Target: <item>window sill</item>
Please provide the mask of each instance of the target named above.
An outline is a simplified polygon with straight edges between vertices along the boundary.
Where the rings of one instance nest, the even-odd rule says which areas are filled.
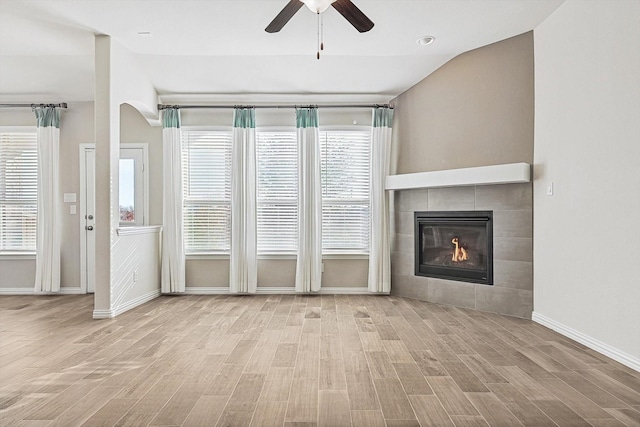
[[[212,254],[204,253],[202,254],[187,254],[185,257],[186,260],[229,260],[231,255],[227,254]]]
[[[366,254],[332,253],[334,254],[323,254],[322,257],[323,260],[347,260],[368,259],[370,255]],[[294,260],[298,258],[296,254],[258,254],[258,260],[279,259],[290,259]]]
[[[0,261],[7,261],[28,260],[35,260],[36,256],[35,252],[33,253],[10,252],[4,252],[0,253]]]
[[[358,259],[369,260],[369,254],[346,253],[333,253],[329,254],[323,254],[322,259],[325,260],[360,260]]]
[[[340,254],[336,253],[334,254],[324,254],[322,257],[323,260],[369,260],[369,254]],[[226,260],[230,259],[230,254],[189,254],[185,256],[186,260]],[[296,260],[298,255],[292,254],[258,254],[258,260]]]
[[[276,254],[278,253],[271,254],[265,253],[267,254],[258,254],[258,260],[296,260],[298,255],[294,254]]]

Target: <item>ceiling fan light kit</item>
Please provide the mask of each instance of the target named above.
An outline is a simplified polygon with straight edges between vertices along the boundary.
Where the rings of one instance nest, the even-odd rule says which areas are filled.
[[[303,5],[306,5],[309,10],[318,15],[318,38],[321,39],[320,30],[322,23],[320,15],[331,6],[337,11],[357,30],[361,33],[367,32],[373,28],[374,24],[358,7],[349,0],[290,0],[273,20],[265,29],[266,32],[271,33],[279,32]],[[319,60],[319,51],[323,49],[323,45],[321,41],[317,56]]]
[[[325,11],[330,5],[337,0],[301,0],[313,13],[321,13]]]

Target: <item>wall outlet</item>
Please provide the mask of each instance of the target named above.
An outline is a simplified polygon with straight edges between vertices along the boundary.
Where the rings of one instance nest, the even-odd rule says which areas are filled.
[[[550,182],[547,186],[547,194],[548,196],[552,196],[554,192],[553,183],[554,182]]]

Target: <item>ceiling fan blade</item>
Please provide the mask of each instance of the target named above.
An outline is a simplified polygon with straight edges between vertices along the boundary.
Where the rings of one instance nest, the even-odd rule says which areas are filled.
[[[361,33],[369,31],[373,28],[374,24],[358,7],[349,0],[338,0],[331,4],[335,9]]]
[[[284,26],[295,14],[304,4],[299,0],[290,0],[289,2],[273,20],[265,29],[266,32],[271,33],[279,32]]]

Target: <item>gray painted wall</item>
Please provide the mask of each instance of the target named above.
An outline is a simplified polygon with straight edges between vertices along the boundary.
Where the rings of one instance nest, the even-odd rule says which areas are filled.
[[[76,193],[77,197],[76,207],[79,213],[79,143],[92,143],[94,136],[94,115],[92,102],[69,103],[68,108],[61,113],[60,142],[60,193]],[[61,249],[61,288],[75,288],[80,286],[79,214],[71,215],[68,206],[74,203],[63,203],[62,225],[63,229],[63,235]],[[35,283],[35,255],[32,260],[25,261],[5,260],[0,260],[0,288],[23,288],[32,290]],[[0,111],[0,126],[33,126],[35,132],[35,119],[32,111],[28,108]]]
[[[121,144],[128,143],[147,143],[149,162],[148,166],[149,170],[149,225],[162,225],[162,178],[163,168],[162,159],[163,155],[162,142],[162,128],[159,126],[150,126],[142,114],[132,106],[128,104],[122,104],[120,108],[120,122],[121,126],[120,135],[120,140]]]
[[[529,32],[524,34],[461,54],[447,63],[394,100],[396,109],[393,136],[397,159],[397,173],[409,173],[520,162],[533,163],[534,80],[533,33]]]
[[[139,111],[129,104],[122,104],[120,108],[120,143],[147,143],[149,159],[149,225],[162,225],[162,164],[162,129],[158,126],[151,126]],[[94,143],[94,106],[92,102],[69,104],[69,108],[62,113],[61,127],[60,174],[61,193],[76,193],[78,198],[77,206],[79,211],[79,143]],[[80,284],[80,254],[79,215],[69,215],[69,203],[64,203],[62,255],[62,288],[77,288]],[[326,259],[323,277],[323,287],[367,287],[368,259]],[[229,278],[229,263],[228,259],[187,259],[187,286],[196,288],[227,287]],[[258,279],[260,287],[293,287],[295,282],[295,259],[260,259],[259,264]],[[25,260],[0,260],[0,288],[24,288],[27,292],[33,289],[35,278],[35,257]],[[232,121],[232,110],[185,110],[183,116],[183,126],[228,126]],[[360,125],[368,126],[371,122],[371,111],[361,109],[348,110],[321,110],[321,124],[328,126],[353,126],[354,119]],[[289,123],[295,124],[295,113],[291,110],[259,110],[257,117],[258,126],[274,126]],[[35,119],[30,109],[0,111],[0,126],[35,126]]]

